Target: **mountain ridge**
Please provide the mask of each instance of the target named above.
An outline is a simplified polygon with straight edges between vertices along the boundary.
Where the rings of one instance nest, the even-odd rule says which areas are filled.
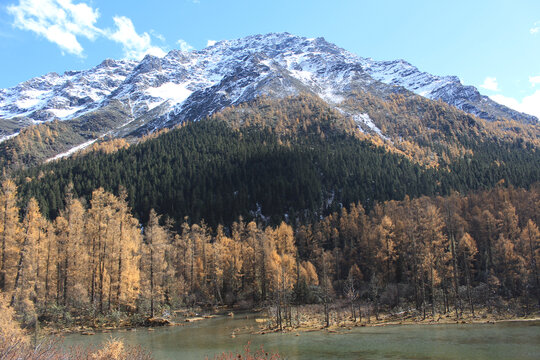
[[[187,52],[174,49],[162,58],[148,55],[139,62],[107,59],[93,69],[66,72],[62,75],[52,73],[26,81],[13,88],[0,90],[0,135],[3,141],[16,135],[22,128],[56,119],[71,122],[88,121],[97,125],[83,136],[86,143],[104,136],[121,137],[136,137],[186,121],[196,121],[230,106],[242,103],[263,95],[279,98],[302,93],[315,94],[340,111],[340,104],[357,91],[380,95],[410,91],[432,100],[440,100],[478,117],[492,121],[501,117],[534,124],[538,122],[536,118],[507,108],[480,94],[476,88],[462,85],[457,77],[441,77],[422,72],[404,60],[378,61],[353,54],[321,38],[306,38],[284,33],[273,33],[264,35],[255,35],[233,40],[224,40],[204,49]],[[105,125],[99,125],[104,112],[112,114],[116,120]],[[385,133],[374,131],[384,139]],[[358,118],[362,113],[348,115]]]

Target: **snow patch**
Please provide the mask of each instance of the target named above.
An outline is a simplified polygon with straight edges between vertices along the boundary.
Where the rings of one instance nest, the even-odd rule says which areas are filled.
[[[15,105],[21,109],[29,109],[41,103],[42,101],[42,97],[47,94],[47,91],[33,90],[28,90],[23,92],[21,97],[16,100]]]
[[[381,130],[377,127],[373,121],[369,116],[367,113],[364,113],[362,114],[353,115],[353,119],[359,126],[360,128],[360,124],[364,124],[367,126],[374,132],[382,138],[386,140],[390,140],[388,138],[382,134]]]
[[[61,158],[67,157],[91,145],[99,139],[94,139],[89,141],[88,141],[72,148],[66,152],[62,153],[59,154],[53,157],[46,160],[46,162],[57,160]]]
[[[186,88],[186,84],[178,84],[171,82],[167,82],[158,87],[150,88],[146,89],[146,93],[155,98],[166,99],[171,100],[173,104],[177,104],[182,102],[186,100],[192,93],[192,91]]]
[[[16,132],[16,133],[4,136],[0,138],[0,143],[1,143],[12,138],[13,138],[19,134],[19,132]]]
[[[163,101],[159,101],[151,102],[147,102],[147,106],[149,111],[152,110],[157,107],[161,105],[167,101],[167,100]],[[131,109],[132,117],[133,115],[133,109]]]
[[[331,89],[327,89],[319,95],[326,101],[334,104],[338,104],[344,101],[344,99],[342,96],[336,95]]]
[[[60,119],[64,119],[85,108],[84,106],[79,106],[81,107],[77,107],[62,109],[50,109],[50,110],[56,117]]]
[[[309,84],[312,82],[312,73],[308,71],[302,70],[289,70],[294,77],[303,82]]]
[[[452,76],[437,76],[424,72],[419,71],[417,68],[403,60],[389,61],[375,61],[369,57],[361,60],[364,70],[373,78],[383,83],[395,86],[401,86],[422,96],[431,99],[436,99],[439,90],[450,84],[460,84],[459,79]]]

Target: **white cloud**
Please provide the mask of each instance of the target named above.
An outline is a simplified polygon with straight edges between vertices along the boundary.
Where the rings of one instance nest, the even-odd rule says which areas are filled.
[[[491,99],[499,103],[509,107],[515,110],[536,116],[540,119],[540,90],[536,90],[533,94],[525,97],[519,102],[517,99],[498,94],[490,96]]]
[[[209,47],[215,45],[217,41],[215,40],[208,40],[207,43],[207,47]]]
[[[79,56],[83,56],[83,49],[77,37],[81,37],[93,40],[102,34],[102,30],[96,27],[95,24],[99,17],[99,13],[98,9],[94,9],[84,3],[73,4],[71,0],[20,0],[18,5],[11,5],[7,7],[7,11],[14,16],[14,21],[13,25],[19,29],[31,31],[43,37],[56,44],[64,51]]]
[[[77,0],[19,0],[19,4],[7,6],[7,10],[14,18],[13,25],[19,29],[31,31],[43,37],[59,46],[63,53],[65,52],[82,57],[84,49],[79,40],[85,38],[93,41],[100,36],[121,44],[123,48],[125,57],[131,59],[139,59],[148,54],[159,56],[164,56],[165,52],[162,48],[152,45],[151,38],[147,32],[138,35],[131,20],[123,16],[117,16],[113,18],[116,28],[115,30],[101,29],[95,26],[100,16],[99,10],[91,7],[84,2],[73,3]],[[158,33],[155,37],[160,40],[165,41]]]
[[[165,37],[161,34],[152,29],[150,31],[151,36],[152,36],[161,41],[161,42],[165,42]]]
[[[539,33],[540,31],[540,21],[538,21],[534,23],[532,28],[529,29],[531,35],[535,35]]]
[[[533,87],[537,84],[540,84],[540,76],[532,76],[534,77],[529,77],[529,81]]]
[[[183,39],[179,39],[177,42],[177,46],[178,45],[180,50],[184,52],[189,52],[195,49],[195,48],[188,43],[184,40]]]
[[[492,91],[499,91],[497,80],[495,77],[486,77],[483,84],[480,85],[481,88]]]
[[[138,60],[148,54],[161,57],[165,56],[166,52],[161,48],[156,46],[152,46],[151,42],[151,38],[149,34],[145,32],[140,35],[137,33],[131,19],[123,16],[115,16],[113,19],[117,29],[113,32],[109,30],[107,32],[107,36],[109,39],[122,44],[125,58]]]

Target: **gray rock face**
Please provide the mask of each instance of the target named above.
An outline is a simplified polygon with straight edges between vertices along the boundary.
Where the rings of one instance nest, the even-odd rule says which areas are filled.
[[[393,92],[403,88],[430,99],[441,100],[462,110],[486,119],[508,118],[529,123],[538,122],[534,116],[523,114],[496,103],[478,92],[477,88],[462,85],[458,78],[451,76],[441,77],[422,72],[404,60],[378,61],[357,56],[326,41],[322,38],[310,39],[285,33],[249,36],[241,39],[219,42],[200,51],[184,52],[175,49],[162,58],[147,55],[141,62],[106,60],[94,68],[82,71],[70,71],[60,75],[52,73],[22,83],[13,88],[0,90],[0,138],[12,135],[25,126],[55,119],[67,121],[87,116],[115,101],[121,102],[132,114],[108,130],[107,134],[119,136],[143,134],[187,120],[198,120],[225,107],[247,101],[263,94],[277,98],[305,92],[315,93],[335,108],[351,91]]]

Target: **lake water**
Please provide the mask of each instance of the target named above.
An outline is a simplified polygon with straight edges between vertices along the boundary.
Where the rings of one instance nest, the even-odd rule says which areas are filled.
[[[184,326],[157,328],[154,332],[139,328],[135,331],[118,331],[87,336],[75,334],[65,336],[64,342],[66,346],[96,344],[107,340],[112,336],[122,339],[126,344],[138,344],[151,351],[155,359],[211,359],[217,354],[230,351],[240,351],[250,341],[252,351],[258,349],[262,343],[266,352],[279,352],[282,357],[289,359],[479,359],[540,359],[540,321],[530,322],[511,322],[495,324],[407,325],[376,327],[363,327],[332,333],[321,331],[299,333],[299,337],[292,333],[274,333],[262,335],[247,334],[248,330],[257,329],[256,314],[238,316],[231,318],[225,316],[188,324]],[[238,333],[233,339],[232,332]]]

